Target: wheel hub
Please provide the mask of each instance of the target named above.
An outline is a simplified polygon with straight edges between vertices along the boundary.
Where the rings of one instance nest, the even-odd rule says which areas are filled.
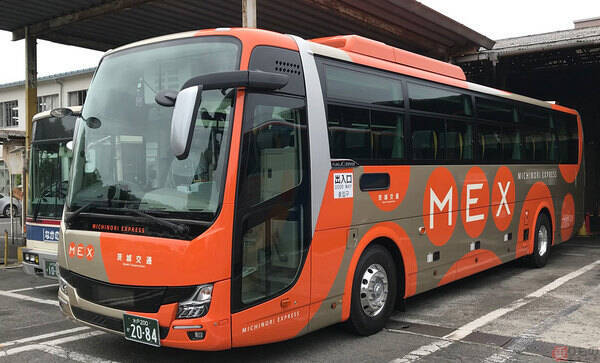
[[[360,300],[362,309],[367,316],[373,317],[379,314],[383,309],[387,301],[388,293],[388,277],[384,268],[378,264],[371,264],[365,271],[362,277],[360,291]]]
[[[538,231],[538,242],[539,248],[538,252],[539,256],[542,256],[546,254],[548,247],[548,231],[545,225],[541,225]]]

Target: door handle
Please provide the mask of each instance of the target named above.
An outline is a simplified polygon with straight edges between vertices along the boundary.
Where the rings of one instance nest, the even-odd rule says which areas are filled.
[[[283,299],[282,299],[280,303],[281,307],[285,309],[286,308],[291,304],[291,300],[289,298],[285,298]]]

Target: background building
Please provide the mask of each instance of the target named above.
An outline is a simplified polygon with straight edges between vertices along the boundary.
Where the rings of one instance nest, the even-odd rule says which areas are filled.
[[[25,129],[25,81],[0,84],[0,144],[0,190],[0,194],[8,193],[9,185],[9,164],[8,159],[23,160]],[[38,78],[37,112],[49,110],[60,107],[83,105],[95,68],[90,68],[57,74]],[[13,186],[17,187],[21,185],[22,162],[18,163],[11,163],[13,182]]]
[[[573,29],[552,32],[498,40],[491,49],[479,51],[473,54],[454,58],[454,62],[462,67],[469,81],[486,85],[547,101],[553,101],[559,104],[576,109],[581,114],[584,134],[585,168],[586,177],[585,194],[585,211],[593,215],[600,215],[600,134],[600,106],[598,88],[600,81],[600,18],[575,21]],[[600,223],[594,227],[600,229]]]

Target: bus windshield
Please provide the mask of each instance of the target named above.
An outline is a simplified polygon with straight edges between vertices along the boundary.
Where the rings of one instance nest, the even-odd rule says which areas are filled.
[[[30,175],[29,183],[30,187],[30,198],[27,199],[28,203],[27,211],[29,217],[40,218],[61,218],[68,187],[69,171],[72,155],[67,145],[72,138],[76,116],[66,116],[62,118],[49,117],[38,120],[34,123],[32,144],[31,148]]]
[[[29,204],[27,210],[29,215],[38,218],[44,217],[57,218],[61,217],[68,186],[68,181],[71,153],[66,146],[67,141],[62,141],[57,143],[47,143],[33,144],[31,151],[32,163],[31,161],[30,182],[31,198],[28,198]]]
[[[219,206],[224,182],[235,90],[204,91],[197,116],[189,157],[183,160],[176,159],[170,149],[170,133],[173,108],[158,105],[155,101],[155,94],[162,90],[179,90],[183,83],[193,77],[209,73],[231,71],[239,68],[240,44],[231,37],[206,37],[186,39],[131,48],[106,56],[101,63],[90,88],[79,123],[74,149],[73,176],[69,191],[68,206],[71,211],[86,206],[103,206],[94,212],[111,214],[133,209],[143,212],[173,218],[213,220]]]

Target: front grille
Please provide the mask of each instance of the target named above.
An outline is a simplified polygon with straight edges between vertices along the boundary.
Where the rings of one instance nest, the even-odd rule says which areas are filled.
[[[123,332],[123,323],[122,319],[115,318],[95,313],[75,307],[71,307],[71,309],[75,318],[93,325],[101,327],[117,332]]]
[[[144,287],[136,286],[111,284],[86,277],[67,270],[61,267],[59,272],[61,277],[67,281],[72,287],[76,289],[78,295],[83,299],[99,305],[125,311],[137,312],[154,313],[158,312],[161,305],[174,303],[189,298],[195,292],[196,286],[176,287]]]
[[[71,309],[75,318],[93,325],[97,326],[114,331],[119,333],[123,333],[123,320],[121,319],[111,317],[78,308],[79,307],[71,307]],[[160,334],[160,339],[164,339],[168,336],[169,329],[168,327],[159,326]]]

